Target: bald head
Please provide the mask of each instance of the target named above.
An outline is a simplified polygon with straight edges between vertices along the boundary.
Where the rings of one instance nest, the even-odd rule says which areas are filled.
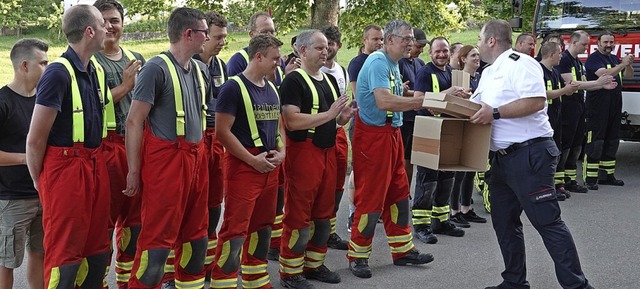
[[[97,27],[98,20],[102,18],[101,14],[95,6],[81,4],[72,6],[64,12],[62,23],[62,30],[68,42],[72,44],[80,42],[82,39],[85,31],[87,27],[91,27],[95,30]]]

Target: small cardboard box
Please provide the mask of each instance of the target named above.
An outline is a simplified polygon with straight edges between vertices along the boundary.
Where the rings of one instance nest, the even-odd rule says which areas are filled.
[[[437,93],[425,92],[425,95],[423,103],[423,107],[427,108],[438,113],[445,113],[445,114],[460,118],[468,118],[474,115],[481,107],[481,105],[466,99],[441,93]]]
[[[470,81],[471,75],[468,73],[464,71],[460,70],[453,70],[452,73],[452,84],[453,86],[457,86],[465,88],[470,88]]]
[[[436,170],[449,171],[485,171],[487,162],[491,130],[491,125],[472,124],[467,120],[463,119],[447,118],[424,116],[416,116],[413,140],[411,163]]]

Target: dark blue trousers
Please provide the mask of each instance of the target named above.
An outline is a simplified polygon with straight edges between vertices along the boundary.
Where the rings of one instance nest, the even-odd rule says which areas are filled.
[[[588,288],[588,282],[582,271],[575,245],[569,230],[562,220],[554,186],[554,175],[560,153],[553,140],[547,140],[524,147],[505,155],[496,152],[491,165],[491,177],[488,181],[491,194],[490,198],[492,209],[492,220],[505,265],[505,270],[502,274],[504,281],[499,288],[530,288],[529,283],[526,279],[525,246],[522,223],[520,217],[523,210],[542,238],[545,246],[555,265],[556,276],[562,288]]]

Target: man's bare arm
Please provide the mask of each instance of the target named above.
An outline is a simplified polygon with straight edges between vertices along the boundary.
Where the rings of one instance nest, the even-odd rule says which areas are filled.
[[[36,104],[34,110],[26,143],[26,162],[35,187],[38,190],[38,180],[43,168],[43,161],[50,131],[58,113],[58,110],[38,104]]]
[[[153,106],[149,103],[137,100],[133,100],[126,122],[125,139],[125,144],[128,166],[127,185],[123,193],[128,196],[132,196],[138,193],[140,189],[141,175],[141,149],[145,122],[152,107]]]

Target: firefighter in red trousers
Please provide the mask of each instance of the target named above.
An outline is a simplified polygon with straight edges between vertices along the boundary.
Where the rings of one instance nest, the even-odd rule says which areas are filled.
[[[207,247],[207,224],[208,170],[206,164],[206,154],[203,142],[203,134],[205,118],[207,82],[208,78],[206,65],[191,58],[194,54],[202,52],[204,43],[209,40],[207,23],[202,12],[189,8],[176,8],[168,19],[169,50],[149,60],[139,73],[134,91],[133,100],[127,120],[125,143],[127,151],[128,169],[126,195],[132,196],[140,192],[142,196],[142,229],[140,233],[129,288],[157,288],[163,278],[165,262],[172,248],[175,252],[175,283],[177,288],[204,288],[204,260]]]
[[[281,86],[284,119],[287,131],[286,183],[283,228],[280,252],[280,271],[281,285],[287,288],[315,288],[306,278],[328,283],[340,283],[339,275],[329,270],[324,264],[327,248],[327,241],[331,230],[330,221],[334,208],[337,171],[336,156],[336,123],[343,126],[357,109],[346,105],[349,98],[345,95],[340,96],[335,77],[319,72],[327,57],[327,38],[318,30],[307,30],[298,35],[296,42],[302,61],[301,67],[288,74]]]
[[[137,239],[141,227],[140,206],[140,196],[128,197],[121,193],[126,185],[127,162],[124,141],[124,131],[126,118],[131,102],[131,92],[134,88],[136,74],[145,60],[139,53],[133,52],[120,46],[120,40],[123,33],[123,18],[124,10],[121,4],[115,0],[98,0],[93,5],[102,13],[103,19],[111,24],[104,41],[105,49],[93,55],[105,73],[107,84],[110,88],[113,99],[113,103],[108,104],[105,110],[105,115],[107,127],[107,136],[103,141],[103,149],[109,174],[111,193],[111,217],[109,231],[111,237],[115,228],[116,236],[116,244],[113,248],[116,252],[115,267],[116,280],[119,288],[126,288],[129,278],[135,255]]]
[[[277,90],[274,84],[266,79],[268,75],[273,74],[279,62],[281,41],[268,34],[261,34],[252,38],[248,46],[249,62],[247,68],[236,76],[232,76],[221,89],[216,105],[216,136],[226,149],[224,163],[225,191],[225,207],[222,227],[218,235],[218,242],[211,279],[211,288],[237,288],[238,266],[242,268],[242,288],[271,288],[266,259],[270,241],[271,227],[276,214],[279,168],[285,156],[285,148],[281,139],[280,124],[280,104]]]
[[[394,264],[402,266],[409,264],[423,264],[431,262],[434,257],[430,254],[421,254],[414,247],[409,220],[409,186],[404,163],[404,152],[400,128],[402,124],[402,112],[421,108],[424,97],[403,97],[402,77],[399,72],[398,61],[404,57],[408,57],[415,39],[410,25],[404,21],[395,19],[388,23],[384,30],[384,47],[368,56],[358,76],[356,91],[356,98],[360,108],[356,118],[352,152],[354,169],[355,183],[354,205],[356,206],[347,256],[350,263],[350,270],[356,276],[362,278],[370,278],[372,274],[368,264],[376,224],[379,217],[383,220]]]
[[[101,288],[110,251],[108,231],[109,213],[109,178],[101,147],[102,139],[105,133],[103,109],[107,99],[108,89],[105,85],[104,73],[100,78],[90,58],[94,53],[102,49],[106,31],[110,26],[95,7],[86,5],[76,5],[65,11],[62,22],[62,28],[69,44],[67,51],[47,67],[37,87],[36,103],[27,140],[26,155],[28,167],[35,186],[38,190],[43,209],[43,218],[45,259],[44,268],[45,288],[73,288],[78,285],[84,288]]]

